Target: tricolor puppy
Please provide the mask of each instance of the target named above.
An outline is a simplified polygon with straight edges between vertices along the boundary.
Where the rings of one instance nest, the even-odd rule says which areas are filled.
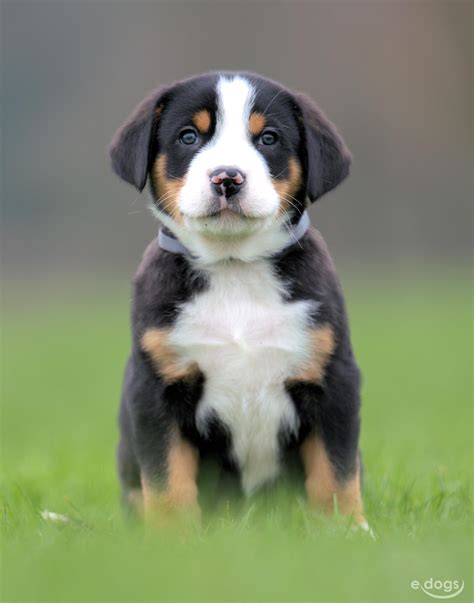
[[[111,147],[112,167],[120,177],[141,191],[148,180],[154,212],[163,225],[157,238],[149,244],[135,277],[132,318],[133,346],[126,372],[120,416],[121,438],[117,457],[125,501],[143,501],[146,516],[168,508],[198,510],[198,474],[201,461],[211,459],[237,476],[246,495],[277,478],[296,452],[300,460],[310,504],[329,513],[336,507],[364,525],[360,488],[359,433],[359,371],[354,359],[341,289],[325,244],[317,231],[311,227],[304,207],[338,185],[349,173],[350,155],[335,128],[309,98],[256,75],[225,72],[202,75],[158,89],[143,101],[116,135]]]

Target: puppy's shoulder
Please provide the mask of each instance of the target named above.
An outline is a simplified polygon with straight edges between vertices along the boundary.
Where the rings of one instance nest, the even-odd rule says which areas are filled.
[[[317,229],[311,226],[304,237],[296,244],[289,248],[287,252],[276,258],[275,263],[276,270],[282,279],[289,283],[295,297],[300,298],[319,296],[329,289],[338,289],[339,283],[334,265],[325,241]]]
[[[321,273],[328,276],[328,277],[334,275],[336,278],[336,270],[326,242],[320,232],[312,225],[308,230],[307,234],[305,238],[308,260],[312,261],[316,270]]]
[[[277,273],[285,285],[289,295],[290,301],[311,300],[317,302],[317,310],[314,316],[315,323],[330,325],[338,342],[344,345],[349,342],[349,330],[343,292],[334,264],[322,235],[312,226],[299,243],[292,246],[287,253],[277,258],[275,266]]]
[[[147,246],[144,252],[133,279],[134,286],[142,284],[144,279],[146,279],[151,266],[157,263],[159,259],[162,255],[162,251],[159,245],[158,238],[154,238]]]
[[[196,292],[201,290],[205,287],[206,281],[202,273],[194,268],[188,259],[184,256],[163,250],[159,245],[157,237],[149,244],[144,253],[133,280],[132,327],[134,332],[138,335],[148,328],[152,327],[170,326],[176,318],[180,305],[184,303]]]

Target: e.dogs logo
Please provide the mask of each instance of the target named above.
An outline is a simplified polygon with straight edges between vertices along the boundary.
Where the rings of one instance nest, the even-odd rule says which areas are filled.
[[[426,595],[436,599],[449,599],[457,596],[464,590],[464,580],[461,581],[457,580],[438,580],[430,578],[422,582],[415,580],[411,581],[411,588],[415,590],[421,589]]]

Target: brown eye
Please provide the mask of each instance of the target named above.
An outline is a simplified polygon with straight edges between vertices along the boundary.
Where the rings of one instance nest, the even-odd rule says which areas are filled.
[[[187,145],[191,145],[195,144],[198,140],[198,136],[195,130],[191,128],[185,128],[180,132],[179,137],[179,141],[183,144]]]
[[[271,130],[267,130],[262,133],[262,134],[259,141],[264,145],[268,145],[267,146],[275,144],[278,140],[278,135],[275,131]]]

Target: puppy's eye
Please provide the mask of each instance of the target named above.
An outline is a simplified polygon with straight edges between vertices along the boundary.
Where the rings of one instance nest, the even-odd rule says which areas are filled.
[[[179,137],[179,141],[183,144],[187,145],[191,145],[195,144],[198,140],[198,136],[195,130],[191,128],[185,128],[180,132]]]
[[[260,142],[264,145],[271,145],[275,144],[278,140],[278,135],[275,131],[271,130],[267,130],[262,133],[262,134],[260,138]]]

